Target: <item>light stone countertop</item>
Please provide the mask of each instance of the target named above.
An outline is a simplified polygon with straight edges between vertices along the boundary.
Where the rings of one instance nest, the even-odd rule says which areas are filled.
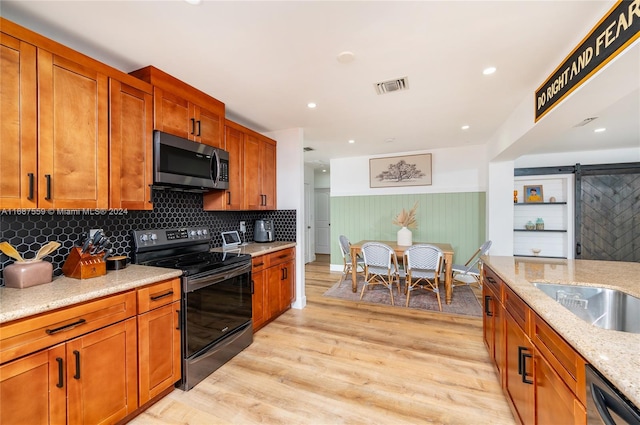
[[[124,269],[116,271],[107,271],[106,275],[88,279],[75,279],[62,276],[55,279],[49,283],[21,289],[0,287],[0,323],[6,322],[45,312],[132,289],[142,286],[180,276],[183,273],[179,270],[144,266],[131,264]]]
[[[210,252],[237,252],[243,254],[248,254],[254,257],[266,254],[288,248],[295,247],[296,243],[295,242],[281,241],[274,241],[276,242],[260,243],[252,242],[245,245],[230,249],[224,249],[221,247],[212,248]]]
[[[491,256],[485,256],[483,261],[492,268],[516,294],[520,296],[525,302],[578,352],[636,405],[640,408],[640,334],[601,329],[582,320],[539,289],[533,286],[533,282],[571,284],[585,286],[596,286],[620,290],[636,297],[640,298],[640,263],[584,260],[563,260]]]

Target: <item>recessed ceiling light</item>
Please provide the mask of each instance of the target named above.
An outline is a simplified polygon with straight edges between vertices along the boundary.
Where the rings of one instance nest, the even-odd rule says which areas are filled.
[[[392,143],[396,140],[393,138],[387,138],[385,141],[388,143]]]
[[[460,128],[463,130],[467,130],[471,127],[468,125],[464,125]]]
[[[311,102],[307,104],[308,108],[312,109],[317,107],[317,104],[313,102]]]
[[[355,142],[355,140],[351,139],[349,140],[348,141],[349,144],[354,144]]]
[[[325,173],[326,173],[327,170],[326,169],[322,169],[322,172]]]
[[[201,0],[183,0],[186,2],[191,5],[199,5],[201,2]]]
[[[494,67],[488,67],[483,70],[483,75],[490,75],[496,72],[496,68]]]
[[[593,131],[597,133],[598,133],[606,131],[606,128],[598,128]]]
[[[354,54],[349,51],[345,51],[340,53],[337,57],[338,62],[343,63],[349,63],[353,61],[354,59]]]

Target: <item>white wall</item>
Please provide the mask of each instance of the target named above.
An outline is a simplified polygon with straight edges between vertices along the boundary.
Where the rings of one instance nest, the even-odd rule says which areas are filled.
[[[332,159],[330,165],[331,196],[380,195],[394,194],[470,192],[485,191],[487,186],[486,146],[482,145],[474,145],[464,147],[432,150],[428,151],[397,153],[393,155],[380,155]],[[432,153],[432,186],[414,186],[387,188],[369,188],[369,158],[419,154]]]
[[[301,309],[306,305],[304,258],[304,175],[303,142],[303,130],[298,128],[264,133],[265,135],[277,141],[277,203],[278,209],[289,210],[296,210],[296,241],[296,298],[291,307]]]
[[[570,166],[579,163],[582,165],[607,164],[633,162],[640,162],[640,144],[637,148],[575,152],[570,152],[557,154],[529,155],[523,156],[515,160],[515,168],[539,167],[558,166]]]

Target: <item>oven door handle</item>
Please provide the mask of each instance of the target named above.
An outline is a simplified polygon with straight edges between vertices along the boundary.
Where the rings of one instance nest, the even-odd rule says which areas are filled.
[[[191,292],[201,288],[219,283],[232,278],[246,273],[250,273],[251,269],[251,262],[247,266],[232,270],[226,273],[215,274],[206,276],[199,277],[189,278],[186,285],[185,292]]]

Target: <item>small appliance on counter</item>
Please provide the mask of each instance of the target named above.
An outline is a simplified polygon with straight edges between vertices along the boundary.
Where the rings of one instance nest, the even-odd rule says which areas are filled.
[[[255,221],[254,232],[254,241],[260,243],[269,242],[273,242],[275,239],[275,234],[273,224],[273,220],[267,219],[259,219]]]

